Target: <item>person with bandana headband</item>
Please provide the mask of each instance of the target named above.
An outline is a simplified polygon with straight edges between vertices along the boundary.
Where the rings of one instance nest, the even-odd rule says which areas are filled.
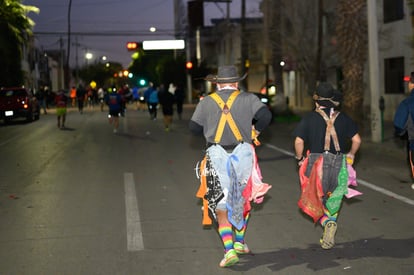
[[[342,94],[334,89],[329,82],[320,82],[313,96],[315,103],[315,109],[303,117],[293,132],[295,155],[299,168],[299,174],[301,186],[301,196],[298,203],[301,210],[313,218],[314,222],[318,222],[324,230],[320,242],[322,249],[331,249],[335,244],[335,236],[337,228],[337,220],[343,196],[347,196],[352,193],[356,195],[360,193],[347,187],[351,180],[349,171],[354,172],[352,167],[355,156],[360,147],[361,141],[357,125],[347,114],[338,111],[342,98]]]

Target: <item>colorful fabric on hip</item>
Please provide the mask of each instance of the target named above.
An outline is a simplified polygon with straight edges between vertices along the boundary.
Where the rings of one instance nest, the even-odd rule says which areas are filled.
[[[339,211],[343,197],[343,196],[347,194],[348,188],[348,171],[346,161],[346,157],[344,154],[342,162],[342,166],[339,172],[338,177],[338,182],[337,186],[333,192],[331,194],[327,200],[325,205],[331,215],[335,214]]]
[[[322,184],[322,171],[323,157],[321,156],[314,162],[309,178],[305,174],[309,160],[309,156],[307,156],[304,161],[299,170],[300,181],[301,185],[301,195],[298,204],[299,208],[305,213],[311,217],[312,217],[315,223],[323,216],[323,208],[322,199],[323,195]]]

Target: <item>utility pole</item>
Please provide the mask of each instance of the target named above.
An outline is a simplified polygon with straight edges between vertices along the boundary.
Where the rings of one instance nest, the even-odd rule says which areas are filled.
[[[75,87],[78,87],[79,77],[79,71],[78,54],[78,48],[79,46],[78,41],[78,37],[76,36],[75,40],[76,42],[76,46],[75,44],[76,48],[75,47],[76,51],[76,56],[75,63],[76,61],[75,68]]]
[[[269,34],[271,15],[270,0],[264,0],[262,3],[263,6],[262,10],[264,14],[263,21],[264,19],[264,34],[263,61],[265,69],[265,83],[266,95],[268,95],[269,71],[269,63],[271,59],[270,47]]]
[[[226,21],[226,29],[228,34],[231,33],[230,18],[230,2],[227,2]],[[226,57],[226,64],[230,64],[230,58],[231,46],[230,41],[228,38],[225,44],[226,50],[225,59]]]
[[[187,99],[189,103],[192,103],[192,79],[190,74],[188,70],[187,70],[186,74],[187,82]],[[186,46],[186,58],[187,62],[192,60],[191,59],[190,42],[189,36],[187,33]]]
[[[72,0],[69,0],[68,11],[68,19],[67,17],[68,23],[68,29],[67,34],[68,38],[67,45],[67,55],[65,65],[65,74],[67,77],[67,84],[65,81],[65,85],[68,89],[69,88],[70,76],[70,63],[69,65],[70,59],[70,54],[71,46],[70,48],[71,42],[71,12]]]
[[[58,89],[63,89],[64,87],[64,57],[63,40],[61,36],[60,39],[60,62],[59,60],[60,65],[58,81]]]
[[[245,27],[246,29],[246,4],[245,0],[242,0],[241,15],[241,38],[240,36],[241,44],[241,63],[242,75],[243,75],[248,72],[247,64],[248,62],[247,48],[247,44],[246,42],[247,40],[245,36],[246,32]],[[242,82],[242,87],[246,89],[246,92],[248,89],[248,85],[247,76]]]

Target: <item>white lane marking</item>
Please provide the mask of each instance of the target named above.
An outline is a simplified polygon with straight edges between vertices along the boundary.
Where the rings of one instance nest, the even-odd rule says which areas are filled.
[[[265,146],[277,151],[278,151],[286,155],[291,156],[293,157],[294,155],[292,152],[285,150],[270,144],[264,144]]]
[[[143,250],[144,248],[140,217],[138,207],[134,178],[132,173],[124,173],[125,198],[126,210],[126,219],[127,241],[127,247],[128,251],[136,251]]]
[[[406,203],[414,206],[414,200],[412,200],[403,196],[397,194],[388,190],[370,183],[366,181],[361,179],[357,179],[357,183],[374,190],[399,200]]]
[[[18,135],[10,138],[0,143],[0,147],[1,146],[5,145],[11,142],[16,140],[22,136],[24,135],[22,134],[20,135]]]
[[[358,178],[357,180],[358,184],[359,184],[366,187],[383,194],[394,198],[403,202],[414,206],[414,200],[412,200],[406,197],[397,194],[381,187],[375,185],[364,180]],[[285,150],[270,144],[263,144],[267,147],[280,152],[286,155],[294,157],[294,153]]]

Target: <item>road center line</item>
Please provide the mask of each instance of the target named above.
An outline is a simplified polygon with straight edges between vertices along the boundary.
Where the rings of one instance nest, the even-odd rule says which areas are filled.
[[[138,207],[134,178],[132,173],[124,173],[125,200],[126,208],[126,220],[127,242],[127,247],[128,251],[138,251],[144,249],[143,239],[141,227],[140,218]]]
[[[414,206],[414,200],[412,200],[406,197],[397,194],[381,187],[375,185],[364,180],[357,178],[357,183],[368,188],[383,194],[394,198],[403,202]],[[262,144],[265,146],[274,150],[282,153],[289,156],[294,156],[294,153],[285,150],[270,144]]]

